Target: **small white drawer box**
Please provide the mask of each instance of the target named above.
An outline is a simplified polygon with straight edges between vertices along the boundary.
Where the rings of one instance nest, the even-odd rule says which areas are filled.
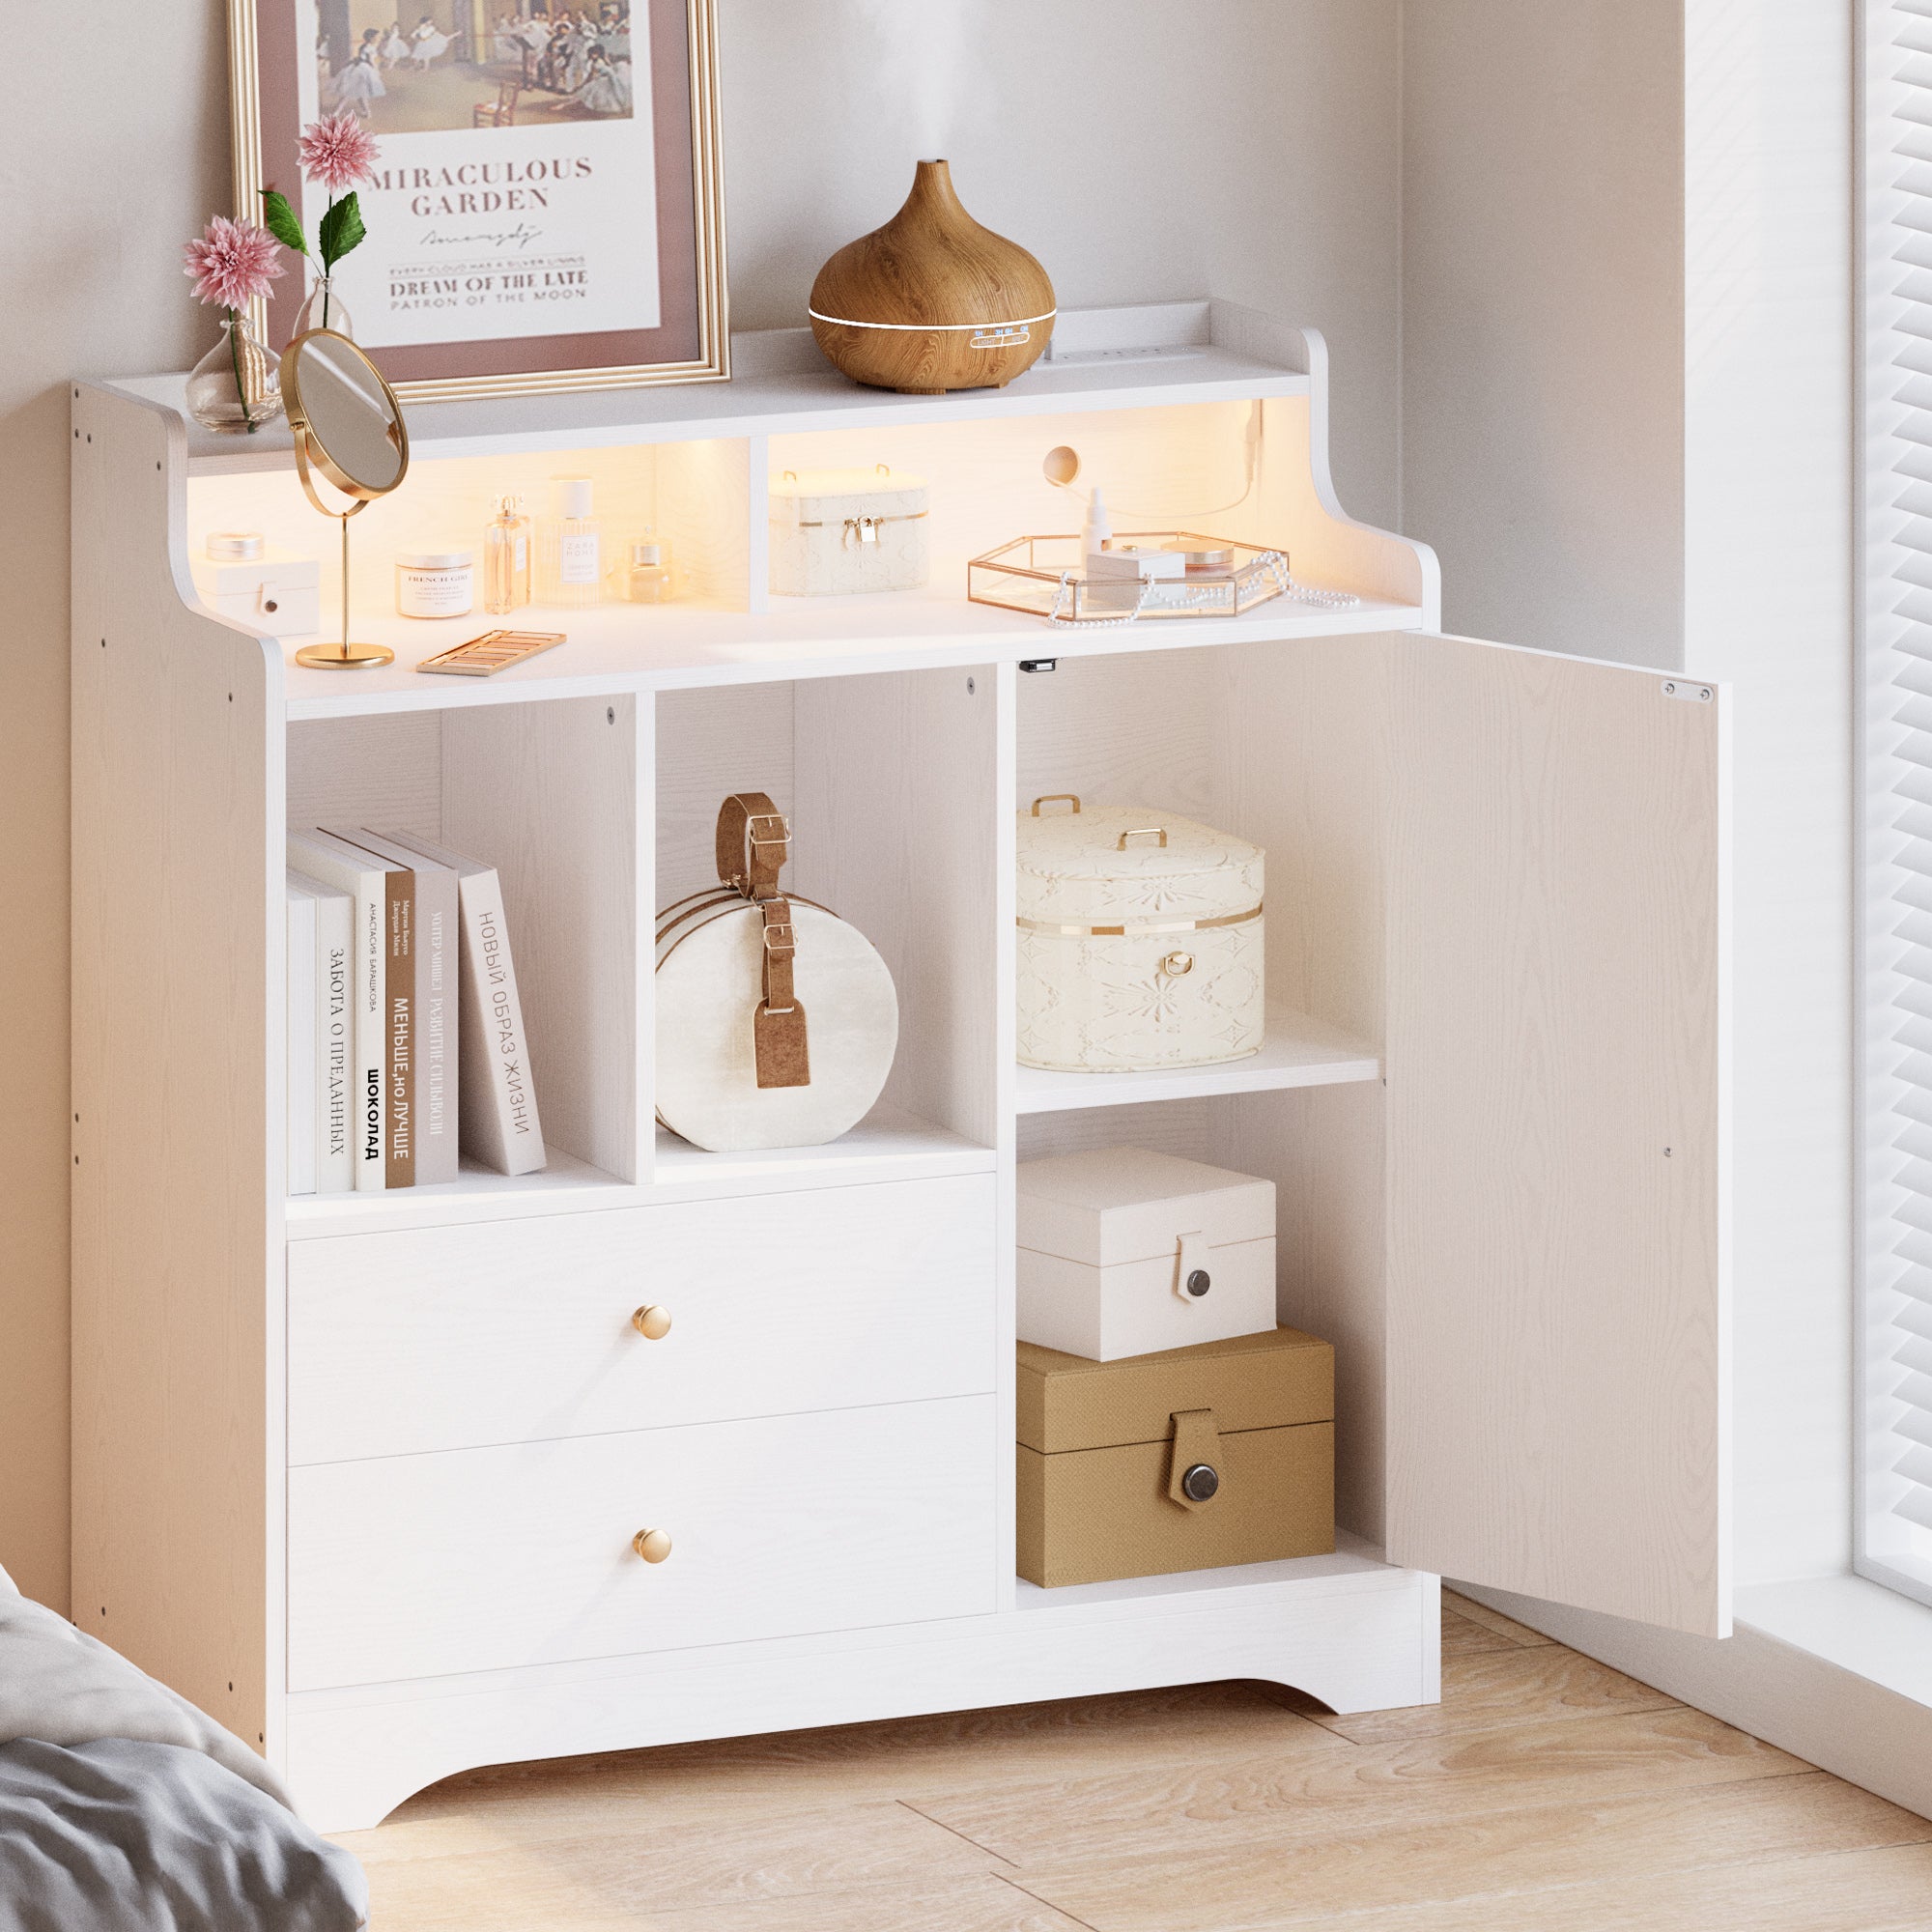
[[[1271,1181],[1145,1150],[1123,1146],[1022,1163],[1017,1170],[1018,1339],[1100,1362],[1270,1330],[1275,1326],[1275,1189]]]
[[[299,555],[255,537],[223,539],[220,535],[211,538],[209,554],[192,558],[192,573],[197,594],[207,608],[268,635],[282,637],[311,635],[320,629],[319,564],[316,557]],[[216,554],[223,547],[232,554]]]

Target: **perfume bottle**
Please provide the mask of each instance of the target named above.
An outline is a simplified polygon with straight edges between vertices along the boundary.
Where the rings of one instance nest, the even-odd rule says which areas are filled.
[[[522,497],[507,494],[497,500],[495,516],[484,532],[484,609],[492,614],[505,614],[531,602],[531,522],[523,512]]]
[[[672,601],[675,595],[671,547],[668,542],[649,535],[629,545],[623,577],[624,594],[628,602],[643,604],[660,604]]]
[[[540,594],[546,603],[571,608],[592,607],[601,601],[603,575],[600,527],[593,514],[593,485],[589,477],[557,478],[557,514],[543,525],[540,549]]]

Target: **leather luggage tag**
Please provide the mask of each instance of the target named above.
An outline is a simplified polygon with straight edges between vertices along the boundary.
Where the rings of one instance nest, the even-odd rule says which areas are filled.
[[[750,792],[728,796],[721,807],[715,833],[715,857],[721,883],[735,890],[759,909],[762,919],[761,998],[753,1017],[756,1088],[761,1090],[803,1087],[810,1084],[807,1015],[795,993],[796,933],[788,901],[779,895],[778,877],[789,855],[789,825],[767,793]]]
[[[753,1016],[756,1085],[760,1090],[808,1086],[810,1080],[806,1011],[796,996],[794,984],[795,933],[789,904],[782,896],[759,901],[763,922],[763,969],[762,997]]]

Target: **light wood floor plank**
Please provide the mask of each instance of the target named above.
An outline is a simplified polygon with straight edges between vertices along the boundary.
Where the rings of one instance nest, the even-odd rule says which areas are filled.
[[[641,1920],[619,1921],[623,1932],[1086,1932],[1079,1922],[1022,1889],[994,1876],[931,1887],[877,1888],[660,1915]],[[529,1920],[520,1932],[580,1932],[578,1925]],[[583,1927],[582,1932],[618,1932],[617,1926]],[[389,1928],[372,1924],[371,1932],[389,1932]]]
[[[1446,1823],[1293,1841],[1267,1840],[1195,1855],[1175,1851],[1080,1865],[1030,1865],[1016,1880],[1099,1932],[1252,1932],[1288,1925],[1350,1924],[1361,1911],[1692,1868],[1932,1840],[1932,1824],[1819,1773],[1651,1796],[1490,1811]]]
[[[487,1820],[440,1819],[360,1833],[346,1841],[362,1858],[370,1880],[376,1923],[466,1928],[466,1932],[520,1932],[534,1922],[563,1926],[578,1917],[643,1914],[891,1884],[940,1884],[991,1870],[1001,1861],[904,1805],[883,1802],[749,1815],[712,1804],[707,1815],[651,1819],[640,1805],[594,1807],[576,1832],[554,1811],[534,1820],[494,1814]]]
[[[1515,1640],[1458,1614],[1450,1608],[1446,1597],[1441,1616],[1441,1651],[1445,1660],[1452,1656],[1517,1649],[1521,1647]]]
[[[1316,1834],[1357,1825],[1396,1829],[1507,1805],[1574,1802],[1794,1774],[1809,1767],[1703,1714],[1675,1710],[1540,1722],[1456,1737],[1350,1747],[1347,1754],[1229,1760],[1037,1781],[917,1802],[925,1813],[1020,1866],[1073,1859],[1128,1858],[1169,1846],[1181,1852],[1208,1843]]]
[[[1614,1877],[1584,1886],[1488,1896],[1447,1906],[1435,1904],[1356,1912],[1317,1921],[1342,1932],[1925,1932],[1932,1924],[1932,1844],[1916,1845],[1654,1876]]]
[[[1553,1640],[1542,1634],[1450,1589],[1442,1590],[1442,1603],[1445,1609],[1518,1645],[1533,1647],[1550,1644]]]
[[[1372,1713],[1312,1716],[1310,1720],[1359,1745],[1446,1735],[1526,1722],[1628,1711],[1678,1708],[1676,1699],[1560,1645],[1511,1646],[1498,1650],[1443,1657],[1442,1703]]]

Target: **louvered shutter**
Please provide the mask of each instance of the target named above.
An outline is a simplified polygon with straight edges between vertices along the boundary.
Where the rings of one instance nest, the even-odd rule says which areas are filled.
[[[1868,567],[1864,636],[1864,872],[1866,895],[1864,964],[1866,1257],[1861,1571],[1932,1603],[1932,0],[1876,0],[1870,8],[1866,88],[1864,519]]]

